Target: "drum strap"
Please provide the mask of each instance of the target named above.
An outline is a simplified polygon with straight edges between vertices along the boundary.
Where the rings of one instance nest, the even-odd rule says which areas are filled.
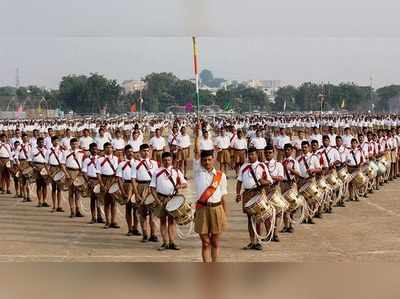
[[[283,162],[284,170],[285,174],[288,180],[291,181],[292,181],[292,179],[288,171],[287,167],[290,162],[291,161],[287,159]]]
[[[250,173],[253,178],[253,179],[255,182],[257,186],[258,187],[260,187],[261,186],[257,178],[253,168],[252,169],[251,164],[249,168]]]
[[[116,172],[115,168],[111,162],[108,157],[105,157],[105,158],[101,164],[101,166],[105,166],[103,165],[107,162],[110,166],[112,170],[114,173],[115,176]]]
[[[136,169],[138,170],[140,167],[141,166],[143,165],[145,168],[147,172],[150,177],[151,178],[152,178],[152,174],[149,169],[145,161],[146,160],[141,160],[137,166]]]
[[[354,161],[357,167],[359,164],[357,161],[354,151],[351,151]]]
[[[159,172],[156,176],[156,179],[164,173],[165,173],[167,177],[173,186],[174,190],[174,192],[172,196],[175,196],[178,191],[177,186],[172,177],[172,170],[170,174],[165,168]],[[177,182],[179,179],[179,174],[177,171]]]
[[[53,148],[51,150],[51,155],[52,153],[55,157],[58,163],[58,165],[61,165],[60,161],[57,154],[55,152]]]
[[[196,209],[198,209],[207,204],[208,201],[210,197],[214,194],[220,183],[222,178],[222,171],[216,171],[216,173],[213,178],[213,180],[210,186],[206,188],[204,192],[201,195],[196,205]]]
[[[36,157],[40,155],[44,158],[42,159],[45,159],[45,156],[43,152],[38,148],[38,152],[33,156]]]
[[[24,144],[21,144],[21,148],[24,153],[26,160],[28,157],[27,152],[25,147]]]
[[[324,153],[328,163],[328,166],[330,166],[330,160],[328,156],[327,150],[325,148]]]

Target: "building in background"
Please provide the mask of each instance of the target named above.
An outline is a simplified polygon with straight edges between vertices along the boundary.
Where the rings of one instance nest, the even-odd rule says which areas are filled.
[[[146,84],[144,81],[138,80],[126,80],[122,82],[121,86],[123,87],[124,91],[125,94],[137,92],[135,91],[141,91],[145,88]]]

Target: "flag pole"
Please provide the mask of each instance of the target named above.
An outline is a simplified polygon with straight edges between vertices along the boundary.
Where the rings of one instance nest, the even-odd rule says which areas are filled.
[[[193,48],[193,61],[194,67],[195,81],[196,87],[197,113],[197,118],[199,119],[200,110],[200,106],[199,87],[199,82],[198,63],[198,50],[197,46],[196,37],[193,36],[192,38]]]

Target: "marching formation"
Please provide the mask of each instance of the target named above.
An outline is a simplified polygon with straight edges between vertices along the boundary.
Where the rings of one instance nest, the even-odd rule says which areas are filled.
[[[324,213],[332,213],[335,207],[345,207],[347,201],[359,201],[400,176],[400,118],[396,115],[346,114],[315,115],[311,114],[261,115],[235,116],[230,115],[206,116],[199,120],[193,114],[178,117],[150,115],[138,118],[118,117],[106,119],[83,118],[51,120],[23,120],[1,121],[0,129],[0,192],[10,194],[12,189],[25,202],[36,201],[38,207],[50,208],[55,213],[68,212],[71,218],[90,216],[90,224],[102,223],[105,229],[120,229],[117,219],[118,205],[123,206],[129,236],[140,236],[142,242],[160,242],[159,250],[180,250],[177,240],[177,225],[190,225],[200,237],[202,244],[202,257],[204,262],[217,261],[220,249],[219,240],[228,223],[227,212],[229,205],[241,204],[248,223],[249,242],[243,250],[262,250],[266,242],[280,242],[280,233],[293,233],[295,225],[300,223],[313,224],[316,218],[322,218]],[[90,198],[90,215],[84,215],[81,197]],[[190,202],[181,190],[193,187],[195,202]],[[231,179],[236,181],[236,194],[228,195],[228,183]],[[68,197],[68,203],[64,203],[64,196]]]

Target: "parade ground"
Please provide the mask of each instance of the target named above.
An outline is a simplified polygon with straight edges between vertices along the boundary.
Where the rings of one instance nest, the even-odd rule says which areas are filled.
[[[279,242],[264,244],[264,251],[245,251],[241,248],[248,243],[247,222],[240,205],[234,202],[235,186],[235,179],[229,178],[229,189],[228,211],[229,229],[223,235],[220,261],[227,262],[387,262],[400,261],[400,234],[398,230],[400,223],[400,203],[399,199],[400,185],[397,180],[388,184],[359,202],[348,202],[345,208],[335,208],[332,214],[323,214],[323,219],[315,219],[316,224],[308,224],[296,225],[294,234],[281,234]],[[124,207],[120,207],[119,220],[122,229],[104,229],[102,224],[89,224],[89,199],[82,200],[86,217],[70,219],[67,213],[51,213],[50,208],[37,208],[34,198],[33,203],[22,203],[22,200],[6,194],[0,196],[0,261],[93,262],[201,262],[200,241],[196,235],[188,234],[189,227],[180,227],[181,232],[187,239],[177,241],[182,250],[158,252],[159,243],[141,243],[141,237],[126,236],[126,225],[123,217]],[[185,193],[190,200],[193,196],[193,187],[191,183]],[[64,208],[67,212],[67,202],[64,201]]]

